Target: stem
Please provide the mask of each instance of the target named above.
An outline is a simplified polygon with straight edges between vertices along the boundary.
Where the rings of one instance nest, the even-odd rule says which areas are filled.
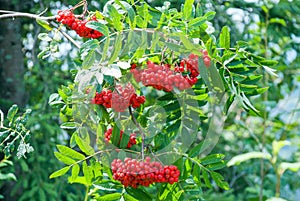
[[[3,114],[2,110],[0,110],[0,130],[3,126],[4,118],[4,112]]]
[[[261,182],[260,187],[259,200],[262,201],[263,201],[263,190],[265,173],[264,170],[264,161],[262,158],[260,161],[260,172]],[[269,13],[267,10],[266,15],[265,29],[264,38],[265,58],[269,57],[268,56],[267,52],[268,46],[268,36],[267,32],[269,24]],[[267,118],[267,112],[265,107],[264,111],[263,120],[264,118],[263,125],[262,141],[261,146],[261,151],[263,151],[265,147],[266,136]],[[268,79],[267,75],[264,70],[263,73],[263,81],[264,85],[267,85],[268,81]],[[265,105],[268,99],[268,92],[265,92],[263,98],[265,103]],[[277,188],[278,182],[276,184],[276,191],[277,193]],[[279,183],[279,190],[280,188],[280,181]]]
[[[205,170],[205,171],[210,172],[211,172],[210,170],[196,160],[188,156],[188,154],[176,152],[168,151],[170,152],[166,152],[159,154],[155,155],[158,156],[170,154],[175,154],[185,157],[190,160],[190,161],[194,163]]]
[[[281,176],[279,172],[278,171],[277,169],[276,171],[276,190],[275,197],[280,197],[280,192],[281,180]]]
[[[19,137],[20,136],[22,141],[25,143],[25,140],[22,134],[18,131],[11,128],[8,128],[2,125],[1,128],[5,130],[7,130],[11,132],[2,142],[0,145],[4,145],[4,143],[14,134],[12,133],[16,133]],[[12,143],[18,138],[14,138],[14,140],[10,143]]]
[[[133,114],[131,106],[127,107],[129,108],[129,112],[132,119],[134,123],[138,128],[140,133],[141,133],[142,137],[142,148],[141,152],[142,156],[142,160],[144,160],[144,153],[145,143],[144,145],[145,141],[144,143],[145,139],[145,134],[142,129],[140,125],[137,121]]]
[[[86,188],[85,197],[84,201],[88,201],[88,197],[89,197],[88,193],[89,193],[90,186],[87,185]]]
[[[55,23],[50,23],[62,34],[72,43],[79,49],[82,47],[70,36],[65,32],[63,31],[59,28],[57,26]]]
[[[0,10],[0,13],[7,13],[5,14],[0,15],[0,19],[8,18],[23,17],[31,18],[35,19],[46,20],[53,20],[57,17],[55,16],[45,17],[38,15],[29,13],[25,13],[13,11],[10,11]]]
[[[88,9],[87,7],[88,5],[86,0],[83,0],[83,10],[82,17],[84,17]]]

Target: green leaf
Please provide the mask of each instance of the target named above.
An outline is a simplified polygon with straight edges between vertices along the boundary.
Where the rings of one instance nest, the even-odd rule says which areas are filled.
[[[86,161],[85,160],[82,164],[83,173],[86,180],[86,183],[89,185],[93,184],[92,183],[92,181],[94,177],[93,172],[91,167],[87,165]]]
[[[8,173],[6,174],[0,173],[0,182],[2,180],[6,181],[7,180],[12,180],[17,181],[17,180],[16,176],[12,173]]]
[[[185,0],[183,11],[183,15],[185,20],[189,20],[192,16],[191,17],[192,13],[192,12],[194,0]]]
[[[38,35],[38,39],[39,39],[43,41],[49,42],[52,41],[52,37],[51,39],[47,33],[41,33]]]
[[[280,141],[278,141],[274,140],[272,143],[272,148],[273,156],[277,156],[281,148],[283,148],[283,147],[291,144],[291,142],[289,141],[284,140]]]
[[[66,122],[62,124],[61,124],[60,128],[65,129],[75,129],[76,127],[76,123],[74,122]]]
[[[124,194],[123,197],[125,201],[139,201],[139,200],[128,194]]]
[[[204,17],[198,17],[194,19],[193,19],[188,23],[188,27],[192,28],[193,27],[197,28],[201,25],[206,22],[206,18]]]
[[[131,28],[134,23],[134,20],[136,15],[134,10],[132,6],[126,2],[124,1],[117,2],[119,1],[116,2],[123,8],[123,9],[127,11],[129,20],[130,20],[130,24]]]
[[[288,200],[281,198],[277,197],[273,197],[266,200],[267,201],[286,201]]]
[[[82,44],[81,47],[80,51],[82,52],[91,50],[95,50],[95,49],[99,48],[99,41],[96,39],[92,39],[94,40],[89,40]]]
[[[126,133],[123,133],[122,137],[120,141],[120,148],[126,148],[128,143],[130,139],[130,135]]]
[[[228,166],[239,165],[241,163],[254,158],[261,158],[269,160],[271,160],[272,157],[271,156],[269,153],[257,152],[250,152],[248,153],[243,154],[239,155],[238,155],[234,157],[229,161],[228,160],[227,166],[230,167]]]
[[[260,115],[259,111],[254,107],[248,98],[245,94],[246,93],[242,92],[241,93],[240,99],[241,98],[243,103],[243,107],[246,109],[249,109],[256,113],[258,115]]]
[[[54,152],[55,157],[60,161],[68,165],[70,165],[76,163],[76,161],[72,159],[67,156],[63,155],[63,154],[58,152]]]
[[[235,99],[235,94],[234,94],[230,95],[230,96],[227,100],[225,104],[224,110],[225,114],[228,114],[229,109]]]
[[[142,30],[141,33],[141,38],[139,37],[135,38],[135,43],[138,43],[139,44],[137,50],[136,49],[134,56],[133,54],[133,58],[140,58],[144,56],[142,55],[144,55],[147,48],[148,48],[147,39],[148,35],[146,31],[144,30]]]
[[[74,182],[77,178],[79,174],[80,170],[80,166],[77,164],[76,164],[72,166],[72,171],[71,175],[68,179],[69,183],[74,183]]]
[[[115,7],[109,4],[108,6],[107,4],[107,8],[110,16],[113,23],[113,24],[117,30],[117,31],[121,31],[123,29],[123,25],[121,19],[122,19],[122,15],[119,13]]]
[[[202,169],[202,174],[204,182],[206,186],[206,187],[211,188],[212,188],[212,185],[209,178],[208,172],[206,170]]]
[[[67,173],[71,166],[67,166],[61,169],[56,171],[49,176],[50,179],[61,176]]]
[[[102,167],[100,163],[101,162],[94,162],[94,160],[91,164],[92,169],[93,171],[93,175],[94,173],[95,178],[102,177],[103,173],[102,172]]]
[[[113,145],[118,146],[120,142],[120,130],[118,126],[116,124],[113,128],[111,139],[112,144],[115,144]]]
[[[52,104],[51,103],[59,98],[59,94],[58,93],[54,93],[50,95],[48,102],[48,104]]]
[[[180,35],[180,39],[183,44],[186,48],[187,49],[191,51],[193,50],[197,51],[200,49],[196,47],[196,45],[191,42],[185,35],[181,34]]]
[[[86,157],[82,154],[70,148],[63,145],[57,145],[57,147],[59,151],[60,152],[64,155],[68,156],[74,159],[84,160],[85,158]]]
[[[231,48],[230,47],[230,35],[229,28],[226,26],[224,26],[221,31],[220,38],[220,47],[227,49]]]
[[[160,192],[161,196],[160,194],[158,200],[169,200],[168,197],[169,193],[171,192],[170,189],[166,188],[165,188],[161,190],[163,190],[163,192]]]
[[[180,105],[178,101],[177,100],[175,101],[169,102],[168,104],[164,106],[165,111],[168,112],[175,111],[179,109],[180,109]]]
[[[244,41],[237,41],[237,45],[240,47],[245,47],[249,46],[248,42]]]
[[[83,151],[86,155],[90,155],[89,156],[94,154],[95,152],[94,150],[90,145],[77,135],[75,135],[75,139],[76,143],[82,152]]]
[[[194,181],[198,184],[201,184],[200,178],[201,168],[200,166],[196,164],[193,169],[192,173]]]
[[[96,30],[100,32],[105,36],[107,37],[109,35],[109,31],[108,27],[104,24],[100,22],[96,21],[90,21],[86,23],[86,27]]]
[[[176,44],[168,42],[163,43],[171,50],[178,52],[184,52],[182,53],[186,52],[190,52],[191,51],[187,49],[181,45]]]
[[[8,122],[12,122],[13,119],[18,111],[18,106],[15,104],[11,106],[7,114],[7,119],[10,121]]]
[[[298,172],[300,169],[300,162],[293,163],[283,162],[281,163],[280,163],[278,168],[281,174],[282,172],[282,175],[284,171],[288,169],[289,170],[290,170],[294,172]]]
[[[217,12],[212,11],[208,11],[210,12],[205,13],[204,17],[208,20],[212,20],[214,17],[216,13]]]
[[[83,176],[77,176],[79,177],[75,177],[77,178],[73,180],[72,183],[77,183],[85,185],[89,185],[86,183],[86,178]]]
[[[181,196],[184,192],[184,190],[181,190],[179,191],[175,194],[176,195],[171,197],[173,198],[172,201],[178,201]]]
[[[281,25],[286,27],[286,23],[284,19],[276,18],[271,18],[270,21],[270,23],[274,23],[281,24]]]
[[[212,171],[218,170],[223,168],[227,166],[226,165],[225,161],[221,161],[221,162],[210,164],[206,166],[206,168]]]
[[[49,26],[49,22],[48,22],[45,20],[40,19],[36,19],[37,23],[48,31],[51,31],[52,29],[53,28]]]
[[[111,63],[115,62],[116,58],[117,58],[119,53],[122,48],[122,34],[120,33],[118,33],[115,40],[113,51],[112,55],[109,60],[108,64],[113,64]]]
[[[87,55],[85,56],[83,61],[82,64],[82,68],[84,69],[88,69],[92,66],[94,65],[96,59],[96,55],[94,50],[90,50],[92,51],[89,51]]]
[[[208,68],[206,67],[205,66],[202,59],[199,59],[198,63],[199,65],[200,74],[204,81],[207,86],[208,86],[209,90],[215,93],[219,100],[217,101],[221,101],[222,98],[225,91],[225,89],[221,75],[220,75],[218,70],[213,62],[212,61],[210,65]]]
[[[229,186],[227,182],[224,181],[224,177],[220,174],[216,172],[212,172],[210,173],[213,179],[219,187],[225,189],[225,190],[229,190]]]
[[[49,47],[47,47],[41,51],[37,56],[40,60],[41,58],[44,59],[44,55],[49,52]],[[47,54],[46,57],[51,55],[49,54]]]
[[[188,154],[189,156],[189,157],[193,158],[199,155],[202,147],[203,146],[203,142],[202,142],[198,144],[191,149]]]
[[[263,60],[259,62],[262,66],[263,65],[270,67],[270,66],[274,66],[278,64],[278,62],[274,60]]]
[[[105,59],[106,60],[109,47],[110,47],[110,39],[111,38],[107,37],[106,36],[105,41],[102,51],[101,63],[104,63]]]
[[[111,193],[113,194],[108,194],[100,197],[96,199],[98,200],[96,201],[112,201],[119,200],[121,198],[122,194],[120,193]]]
[[[203,165],[205,165],[215,163],[222,161],[225,156],[224,154],[213,154],[208,156],[207,156],[201,159],[200,160],[199,162]]]
[[[141,200],[142,197],[143,201],[150,201],[154,200],[152,199],[150,194],[146,192],[141,189],[138,189],[126,188],[126,191],[135,198],[139,200]]]

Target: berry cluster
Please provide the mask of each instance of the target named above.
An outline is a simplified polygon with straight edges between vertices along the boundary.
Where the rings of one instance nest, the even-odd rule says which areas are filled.
[[[90,21],[97,21],[96,17],[94,16],[90,17],[92,18],[88,20],[82,20],[75,17],[74,13],[70,10],[68,10],[60,11],[62,10],[58,11],[58,15],[56,19],[57,21],[62,23],[62,24],[66,25],[71,29],[75,31],[80,37],[87,38],[98,38],[104,35],[100,32],[96,30],[86,27],[86,23]]]
[[[125,111],[125,109],[132,105],[133,108],[137,108],[146,101],[144,96],[137,96],[133,87],[131,84],[127,84],[124,88],[120,85],[117,85],[112,95],[112,108],[116,110],[117,112],[121,112]]]
[[[113,178],[119,181],[126,187],[130,186],[136,189],[140,185],[148,187],[150,185],[154,183],[168,183],[172,184],[179,181],[178,180],[180,173],[177,167],[172,165],[168,166],[164,166],[158,162],[151,162],[151,157],[146,157],[145,161],[138,161],[135,159],[125,158],[124,163],[122,160],[118,159],[113,160],[111,167],[113,174]]]
[[[131,135],[130,133],[130,138],[128,144],[127,143],[127,148],[129,148],[137,143],[136,140],[136,134],[132,133]],[[113,129],[111,128],[110,128],[105,132],[104,137],[105,135],[105,142],[109,143],[111,138]],[[119,146],[120,143],[124,132],[121,129],[120,134],[120,139],[118,143]]]
[[[147,68],[142,70],[137,70],[137,65],[133,63],[131,67],[131,72],[137,82],[142,82],[143,85],[147,86],[151,86],[156,89],[163,90],[168,92],[172,91],[175,87],[180,90],[184,90],[190,88],[197,83],[199,74],[200,74],[198,66],[198,56],[194,54],[190,54],[188,58],[181,59],[179,66],[175,66],[174,71],[169,64],[156,64],[150,61],[147,62]],[[205,66],[209,67],[211,61],[206,50],[200,50],[203,55],[203,61]]]
[[[176,87],[180,90],[184,90],[189,88],[192,86],[191,85],[187,76],[183,76],[180,72],[177,73],[170,69],[171,66],[167,64],[161,64],[163,65],[156,64],[148,60],[147,64],[147,68],[142,70],[140,70],[136,69],[136,65],[132,65],[131,70],[136,81],[138,82],[142,82],[143,85],[147,86],[151,86],[156,89],[161,90],[163,90],[169,92],[173,90],[175,86]],[[194,79],[191,83],[193,83],[198,80]]]
[[[120,85],[116,86],[114,91],[108,90],[104,90],[100,93],[96,92],[95,96],[92,100],[92,103],[95,104],[102,105],[107,108],[112,108],[116,110],[118,112],[122,112],[124,111],[130,106],[134,108],[137,108],[146,101],[144,96],[138,96],[135,92],[134,88],[131,84],[127,84],[124,88]]]
[[[95,96],[92,100],[92,102],[93,104],[102,105],[107,108],[111,108],[112,91],[110,90],[103,90],[99,93],[100,92],[96,92]]]

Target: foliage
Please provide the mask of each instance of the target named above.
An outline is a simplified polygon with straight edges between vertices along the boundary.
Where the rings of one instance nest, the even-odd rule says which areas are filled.
[[[48,32],[39,34],[40,44],[48,44],[41,49],[38,63],[30,72],[26,80],[30,96],[30,104],[33,110],[26,127],[31,127],[32,145],[35,150],[28,159],[15,160],[13,164],[21,164],[20,169],[15,173],[19,180],[11,194],[20,195],[19,200],[29,200],[32,196],[44,200],[84,200],[189,200],[298,200],[297,193],[300,189],[299,176],[299,78],[298,57],[292,58],[294,53],[299,51],[297,40],[300,4],[296,1],[290,2],[285,0],[250,3],[246,1],[219,1],[203,0],[199,3],[192,1],[172,1],[168,2],[152,1],[148,4],[144,1],[135,2],[128,0],[102,2],[89,4],[89,16],[95,15],[99,22],[89,22],[87,26],[103,33],[104,37],[97,40],[82,40],[56,22],[37,21]],[[149,60],[156,63],[169,63],[173,67],[192,53],[202,58],[202,53],[198,50],[207,50],[211,63],[210,67],[205,67],[203,60],[199,59],[200,76],[198,82],[191,89],[183,91],[177,90],[170,92],[159,91],[138,83],[130,73],[130,66],[134,63],[143,68]],[[118,181],[114,180],[110,167],[111,161],[116,158],[122,159],[129,157],[143,160],[146,155],[166,164],[176,165],[181,173],[178,182],[174,184],[158,183],[147,187],[141,186],[136,189],[124,186]],[[116,84],[126,84],[131,82],[137,94],[146,96],[146,103],[139,108],[118,113],[101,105],[90,104],[96,93],[109,88],[113,90]],[[66,44],[65,33],[70,35],[74,45],[80,47],[78,54],[73,52],[71,58],[62,56],[70,53],[70,49],[61,54],[61,47]],[[125,149],[131,132],[137,133],[137,144],[129,149]],[[104,132],[111,127],[115,128],[111,140],[111,145],[104,142]],[[61,66],[68,66],[72,74],[61,70]],[[119,130],[124,130],[125,135],[120,139]],[[69,7],[79,2],[69,1]],[[81,14],[81,9],[76,9],[75,14]],[[56,150],[53,155],[49,155],[55,146]],[[86,188],[85,199],[83,190],[82,186]],[[236,11],[240,20],[236,20]]]
[[[18,109],[18,105],[12,105],[7,114],[8,126],[8,127],[4,126],[4,114],[0,109],[0,146],[4,153],[6,157],[9,157],[14,150],[15,150],[15,146],[18,145],[16,156],[19,158],[24,157],[26,153],[31,153],[34,149],[29,143],[30,136],[30,132],[25,126],[27,122],[29,114],[31,113],[31,110],[26,110],[26,112],[21,116],[17,116]]]
[[[239,100],[245,110],[260,115],[249,99],[250,96],[258,95],[268,90],[256,84],[263,77],[257,73],[257,69],[270,69],[276,62],[256,56],[243,47],[248,44],[240,41],[231,49],[230,34],[229,29],[225,25],[217,39],[207,31],[208,26],[206,22],[214,18],[215,12],[202,13],[199,5],[194,8],[193,1],[186,1],[181,12],[173,9],[169,10],[167,4],[163,7],[154,9],[144,2],[138,3],[133,6],[123,1],[108,1],[104,7],[103,14],[105,22],[89,22],[87,26],[102,32],[106,36],[101,40],[88,40],[82,45],[80,50],[82,62],[76,69],[75,83],[61,88],[57,94],[52,94],[49,101],[50,105],[61,108],[60,116],[64,122],[61,127],[69,130],[72,135],[70,139],[70,147],[59,145],[58,150],[55,154],[56,158],[67,165],[51,174],[50,178],[58,177],[72,171],[68,179],[70,183],[79,183],[86,186],[87,192],[92,191],[92,196],[99,200],[103,199],[107,200],[124,199],[129,196],[138,199],[137,191],[150,199],[162,200],[166,199],[191,200],[202,198],[201,187],[212,188],[211,179],[218,186],[225,189],[229,188],[222,175],[214,171],[226,166],[222,154],[215,154],[204,157],[198,157],[210,144],[206,141],[201,144],[195,143],[192,149],[188,149],[196,138],[198,132],[203,132],[200,121],[208,122],[208,113],[198,105],[206,105],[211,107],[215,104],[225,104],[223,110],[225,114],[234,100]],[[143,108],[139,108],[133,112],[129,109],[129,115],[116,113],[112,110],[97,106],[88,104],[94,93],[108,87],[114,87],[115,82],[126,83],[131,79],[128,70],[129,64],[135,62],[143,66],[147,60],[160,63],[164,61],[174,65],[179,60],[173,59],[181,57],[185,54],[192,53],[202,57],[200,49],[205,49],[212,60],[211,65],[207,69],[200,58],[198,63],[201,77],[196,85],[189,91],[170,93],[164,93],[157,100],[153,99]],[[150,188],[140,188],[136,190],[125,188],[113,179],[109,167],[113,157],[140,157],[143,161],[144,153],[167,163],[175,163],[181,172],[180,181],[173,185],[157,184]],[[103,134],[109,124],[131,133],[130,129],[138,129],[141,144],[130,150],[124,149],[119,153],[102,142]],[[148,111],[158,106],[165,110],[165,119],[160,118],[152,119]],[[151,125],[164,120],[161,130],[153,132]],[[117,146],[118,131],[113,133],[112,143]],[[138,92],[151,97],[152,92],[147,94],[142,87]],[[102,195],[104,189],[114,193],[107,195]],[[105,185],[109,182],[115,184],[109,188]],[[145,139],[144,131],[151,136]],[[185,186],[189,186],[194,191],[189,191]],[[48,40],[48,37],[40,37],[40,39]],[[226,91],[230,97],[223,96]],[[212,94],[209,101],[208,91]],[[147,28],[156,27],[155,31]],[[96,188],[102,189],[101,194]],[[131,81],[137,87],[138,83]],[[153,194],[155,187],[157,193]],[[80,152],[74,151],[79,148]],[[98,148],[94,150],[96,144]],[[150,146],[145,150],[145,146]],[[178,190],[183,187],[183,191]]]

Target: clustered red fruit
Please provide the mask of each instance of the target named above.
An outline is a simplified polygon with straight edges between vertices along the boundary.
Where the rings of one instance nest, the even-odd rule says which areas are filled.
[[[92,100],[92,102],[93,104],[102,105],[107,108],[111,108],[112,91],[110,90],[103,90],[99,93],[100,92],[96,92],[95,96]]]
[[[168,92],[172,91],[175,87],[180,90],[184,90],[190,88],[197,83],[199,74],[200,74],[198,67],[198,56],[194,54],[190,54],[188,58],[182,59],[179,66],[175,66],[174,71],[170,68],[172,67],[168,64],[156,64],[150,61],[147,62],[147,68],[142,70],[138,70],[136,65],[134,62],[131,66],[131,72],[137,82],[142,82],[143,85],[147,86],[151,86],[156,89],[161,90]],[[209,67],[210,65],[210,59],[206,50],[201,50],[203,57],[204,66]]]
[[[151,86],[156,89],[161,90],[163,90],[169,92],[173,90],[175,86],[176,87],[180,90],[184,90],[189,88],[192,86],[191,85],[188,80],[191,79],[186,76],[183,76],[180,72],[176,73],[172,70],[170,69],[170,65],[168,64],[156,64],[148,60],[147,64],[147,68],[142,70],[135,69],[135,65],[132,65],[131,70],[136,81],[138,82],[142,82],[143,85],[147,86]],[[191,81],[194,83],[195,80]]]
[[[96,17],[94,16],[90,17],[92,18],[88,20],[83,20],[76,18],[72,10],[67,10],[61,11],[62,10],[58,11],[58,15],[56,19],[57,21],[62,23],[62,24],[66,25],[71,29],[75,31],[80,37],[87,38],[98,38],[102,36],[104,35],[100,32],[96,30],[86,27],[86,23],[90,21],[97,21]]]
[[[144,103],[146,99],[145,98],[144,96],[138,96],[135,92],[134,88],[131,84],[127,84],[124,88],[120,85],[116,86],[114,91],[108,90],[104,90],[103,89],[101,93],[96,92],[95,96],[92,100],[92,103],[95,104],[102,105],[107,108],[112,108],[116,110],[118,112],[122,112],[126,110],[129,106],[136,108],[140,107],[140,105]]]
[[[137,96],[133,87],[131,84],[127,84],[124,88],[120,85],[117,85],[112,95],[112,108],[116,110],[118,112],[122,112],[126,110],[129,106],[132,106],[133,108],[137,108],[146,101],[144,96]]]
[[[127,143],[127,148],[131,148],[131,146],[135,145],[137,143],[136,140],[136,135],[137,134],[133,133],[131,135],[130,133],[130,138],[128,144]],[[108,143],[109,143],[111,138],[113,129],[111,128],[109,128],[105,133],[104,135],[105,137],[104,141]],[[118,143],[119,145],[120,143],[124,132],[122,129],[120,132],[120,139]]]
[[[126,187],[130,186],[136,189],[140,185],[148,187],[150,185],[154,183],[168,183],[172,184],[179,181],[178,180],[180,173],[177,167],[172,165],[168,166],[164,166],[158,162],[151,162],[151,157],[146,157],[145,161],[139,161],[135,159],[125,158],[124,163],[122,160],[118,159],[113,160],[111,167],[113,174],[113,178],[119,181]]]

